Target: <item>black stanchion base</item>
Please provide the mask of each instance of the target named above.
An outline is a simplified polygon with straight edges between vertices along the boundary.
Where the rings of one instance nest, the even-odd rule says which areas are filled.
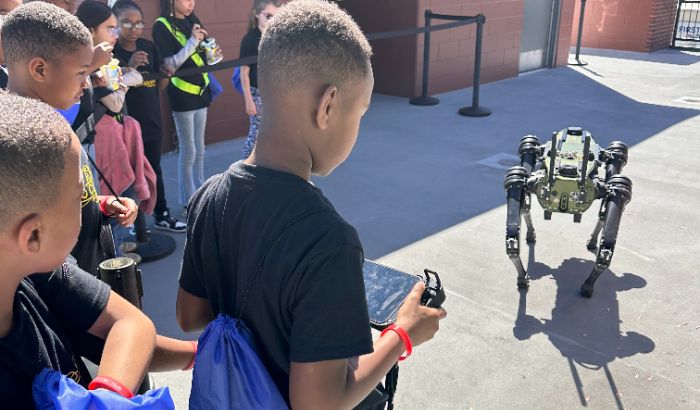
[[[483,117],[488,116],[492,113],[489,109],[482,106],[479,106],[475,108],[472,106],[464,107],[458,110],[458,113],[463,116],[472,117]]]
[[[154,261],[165,258],[166,257],[173,253],[177,245],[175,240],[171,236],[155,233],[151,233],[148,241],[143,243],[137,242],[135,236],[128,237],[125,241],[132,242],[136,242],[138,246],[134,253],[136,253],[142,257],[142,263]]]
[[[568,65],[579,66],[584,66],[588,65],[588,63],[579,59],[572,59],[567,62]]]
[[[419,97],[415,97],[409,100],[409,103],[413,105],[420,106],[431,106],[439,104],[440,100],[437,98],[428,96],[424,97],[420,96]]]

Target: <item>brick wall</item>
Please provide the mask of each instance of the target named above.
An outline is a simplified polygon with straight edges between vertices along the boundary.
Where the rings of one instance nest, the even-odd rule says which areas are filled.
[[[582,46],[587,47],[636,51],[646,52],[661,49],[669,46],[673,28],[677,0],[588,0],[586,6],[582,42]],[[578,27],[578,19],[580,8],[580,1],[576,0],[574,19],[572,30],[571,44],[575,46]]]
[[[518,75],[518,67],[523,20],[524,0],[376,0],[371,2],[364,0],[346,0],[341,3],[355,18],[366,33],[424,26],[424,11],[429,9],[436,13],[452,15],[475,15],[481,13],[486,16],[482,60],[482,82],[489,82]],[[434,94],[472,86],[475,51],[476,24],[447,30],[432,32],[431,37],[429,93]],[[419,95],[421,90],[424,43],[423,35],[397,39],[376,41],[372,43],[375,53],[373,64],[375,75],[375,88],[377,92],[406,97]],[[556,64],[563,65],[567,62],[575,0],[562,0],[562,14]],[[432,20],[435,26],[447,21]]]
[[[678,4],[678,0],[654,0],[650,10],[650,23],[648,31],[646,44],[648,50],[656,50],[668,47],[671,43],[673,35],[673,30]]]
[[[486,20],[483,41],[481,80],[484,83],[517,75],[520,50],[520,33],[522,32],[524,0],[420,0],[418,5],[419,25],[424,25],[424,10],[429,9],[436,13],[452,15],[470,15],[485,14]],[[431,39],[431,54],[429,88],[430,95],[471,86],[473,79],[473,72],[475,52],[476,24],[434,32]],[[413,95],[420,94],[423,54],[423,36],[418,36],[416,41],[417,53],[415,63],[417,75],[414,82]],[[435,19],[433,24],[447,23]]]

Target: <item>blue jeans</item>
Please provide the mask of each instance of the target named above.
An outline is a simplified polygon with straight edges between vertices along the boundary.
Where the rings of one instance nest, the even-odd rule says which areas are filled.
[[[204,138],[206,125],[207,113],[207,107],[202,109],[182,112],[173,112],[173,116],[178,136],[179,146],[179,160],[178,169],[179,191],[179,201],[181,206],[185,207],[193,193],[203,184],[204,180],[203,170],[205,150]]]

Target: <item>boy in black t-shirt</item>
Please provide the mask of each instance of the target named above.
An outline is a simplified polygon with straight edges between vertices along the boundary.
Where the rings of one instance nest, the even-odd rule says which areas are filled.
[[[92,36],[85,26],[74,16],[51,4],[37,1],[19,7],[7,16],[2,27],[2,42],[9,75],[8,90],[19,95],[38,99],[57,109],[67,109],[79,101],[87,84],[86,80],[93,59]],[[88,155],[81,150],[81,168],[83,172],[82,227],[78,241],[72,253],[81,269],[96,276],[98,264],[114,253],[111,231],[105,222],[108,217],[116,218],[124,227],[132,224],[137,216],[138,208],[132,199],[97,195],[95,175],[91,173]]]
[[[296,0],[281,7],[260,42],[258,68],[265,111],[255,149],[247,160],[233,164],[225,173],[212,177],[190,202],[188,229],[177,304],[178,321],[186,332],[202,328],[220,312],[243,320],[251,330],[261,358],[280,391],[292,408],[348,409],[366,397],[405,351],[432,338],[446,312],[418,305],[424,284],[416,285],[398,314],[398,328],[372,343],[362,273],[363,251],[356,231],[335,210],[323,193],[309,181],[311,174],[325,176],[346,159],[356,141],[360,120],[369,105],[373,84],[370,61],[371,49],[362,32],[347,14],[326,1]]]
[[[8,408],[31,408],[31,385],[34,377],[44,368],[56,369],[87,387],[90,378],[79,366],[68,339],[73,335],[86,332],[106,340],[99,375],[114,379],[133,391],[139,384],[151,360],[156,336],[153,324],[136,308],[109,290],[108,286],[86,273],[63,262],[74,244],[80,229],[80,204],[83,190],[82,177],[79,167],[80,145],[69,126],[55,110],[39,101],[1,92],[0,97],[0,261],[0,402]],[[29,275],[33,272],[50,272],[60,265],[53,273]]]

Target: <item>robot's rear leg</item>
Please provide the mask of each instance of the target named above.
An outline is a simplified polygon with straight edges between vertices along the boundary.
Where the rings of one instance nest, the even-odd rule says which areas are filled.
[[[529,193],[524,197],[523,216],[526,223],[527,228],[526,241],[529,244],[534,244],[536,241],[536,236],[534,227],[532,222],[530,210],[531,204],[531,196]]]
[[[604,225],[606,217],[607,210],[605,197],[601,202],[601,207],[599,213],[599,217],[597,221],[592,234],[587,243],[587,249],[591,251],[595,251],[597,249],[597,245],[599,238],[600,233]]]
[[[592,297],[594,286],[598,278],[610,265],[613,255],[619,228],[619,223],[625,207],[631,198],[632,192],[632,182],[628,178],[621,175],[615,175],[610,178],[607,185],[608,195],[605,199],[606,215],[603,227],[603,233],[600,242],[593,271],[581,287],[581,294],[585,297]]]
[[[507,217],[506,240],[506,252],[512,262],[516,268],[518,275],[517,284],[519,289],[527,289],[529,286],[529,279],[520,257],[520,235],[521,215],[523,211],[526,193],[526,182],[528,175],[527,169],[517,166],[510,169],[506,174],[504,186],[507,192]]]

